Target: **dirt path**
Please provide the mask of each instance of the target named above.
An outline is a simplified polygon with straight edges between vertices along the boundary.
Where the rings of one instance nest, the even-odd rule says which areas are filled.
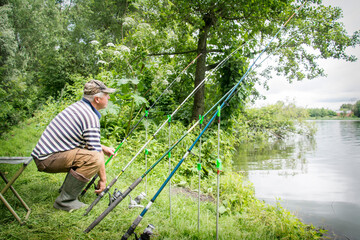
[[[197,191],[193,191],[187,188],[180,187],[176,187],[172,186],[171,190],[172,194],[182,194],[192,198],[197,199],[198,197],[198,193]],[[216,202],[215,201],[215,200],[212,196],[203,194],[201,194],[200,197],[200,201]]]

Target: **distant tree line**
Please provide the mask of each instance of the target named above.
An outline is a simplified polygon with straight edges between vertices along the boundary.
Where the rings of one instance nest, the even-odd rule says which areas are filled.
[[[334,111],[329,109],[321,108],[310,108],[312,109],[308,109],[309,116],[312,117],[328,117],[337,116],[337,113]],[[340,110],[341,111],[340,115],[345,116],[347,111],[351,111],[353,115],[353,116],[360,117],[360,100],[353,104],[347,103],[341,105]]]
[[[337,116],[337,113],[334,111],[329,109],[321,108],[310,108],[312,109],[308,109],[309,116],[312,117],[326,117]]]

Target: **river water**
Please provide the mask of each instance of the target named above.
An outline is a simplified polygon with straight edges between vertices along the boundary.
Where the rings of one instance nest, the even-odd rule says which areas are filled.
[[[360,239],[360,121],[351,121],[324,120],[320,121],[312,121],[318,129],[314,139],[300,138],[278,142],[265,146],[256,144],[241,146],[234,162],[235,170],[244,173],[254,185],[257,197],[271,204],[279,201],[283,207],[289,210],[300,218],[303,222],[328,229],[333,239]]]

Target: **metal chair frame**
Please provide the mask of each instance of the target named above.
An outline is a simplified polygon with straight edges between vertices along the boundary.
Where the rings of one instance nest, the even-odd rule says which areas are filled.
[[[20,168],[10,180],[10,181],[6,178],[4,173],[0,170],[0,174],[5,183],[5,187],[1,190],[0,197],[1,200],[21,225],[25,223],[25,222],[28,218],[31,212],[31,210],[12,185],[22,173],[32,160],[32,157],[0,157],[0,163],[11,164],[22,164],[21,168]],[[27,211],[27,212],[23,221],[8,202],[5,198],[4,195],[7,191],[9,188],[13,193],[16,196]]]

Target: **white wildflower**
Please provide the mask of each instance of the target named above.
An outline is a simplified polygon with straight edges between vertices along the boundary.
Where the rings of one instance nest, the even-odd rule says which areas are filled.
[[[89,43],[93,45],[98,45],[100,43],[98,41],[94,40],[93,40]]]
[[[126,46],[124,45],[120,45],[118,48],[120,51],[130,53],[130,49]]]
[[[163,85],[168,85],[169,84],[167,80],[163,80]]]
[[[118,51],[116,50],[112,53],[116,56],[118,56],[122,54]]]
[[[102,60],[100,60],[96,63],[99,64],[106,64],[108,63]]]
[[[141,23],[139,24],[138,25],[138,29],[143,30],[150,30],[151,28],[151,26],[149,24],[145,23]]]
[[[115,47],[115,45],[114,44],[110,42],[109,44],[108,42],[106,46],[109,47]]]
[[[130,27],[135,25],[136,24],[134,20],[135,19],[133,19],[129,17],[125,17],[123,25],[125,26],[129,26]]]
[[[95,53],[98,55],[102,55],[104,53],[100,50],[99,50]]]
[[[168,70],[166,72],[167,75],[171,75],[172,73],[172,71]]]

